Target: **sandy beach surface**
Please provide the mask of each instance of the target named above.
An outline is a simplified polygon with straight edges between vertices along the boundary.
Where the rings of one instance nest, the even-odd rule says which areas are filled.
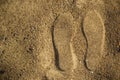
[[[0,80],[120,80],[120,0],[0,0]]]

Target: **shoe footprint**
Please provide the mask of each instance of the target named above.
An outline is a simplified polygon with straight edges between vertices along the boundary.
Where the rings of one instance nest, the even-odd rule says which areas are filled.
[[[105,29],[104,25],[103,21],[104,22],[100,14],[95,10],[91,11],[86,15],[86,16],[84,20],[84,27],[83,25],[85,34],[86,37],[86,40],[88,45],[87,52],[87,58],[86,62],[90,70],[91,68],[92,70],[95,69],[95,68],[99,62],[100,59],[103,54],[104,47],[105,37]]]
[[[70,48],[70,42],[72,34],[72,23],[71,25],[72,21],[68,18],[72,17],[66,14],[63,15],[60,15],[57,21],[56,22],[56,23],[53,28],[54,29],[52,33],[53,33],[53,43],[55,55],[56,65],[60,70],[67,71],[71,69],[73,63],[72,58],[72,56]]]

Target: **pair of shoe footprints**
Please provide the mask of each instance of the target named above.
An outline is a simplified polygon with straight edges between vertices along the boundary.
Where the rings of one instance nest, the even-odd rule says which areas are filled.
[[[73,45],[74,40],[73,40],[76,35],[80,33],[76,32],[78,33],[74,32],[83,28],[82,36],[79,37],[83,38],[84,37],[85,42],[86,40],[86,51],[84,55],[85,55],[84,60],[85,60],[85,64],[84,65],[87,70],[92,71],[95,69],[97,64],[98,64],[102,54],[104,53],[102,52],[104,48],[105,33],[104,24],[100,14],[96,11],[94,10],[89,12],[88,13],[85,17],[82,17],[85,19],[81,19],[85,21],[81,21],[80,24],[80,25],[76,26],[74,22],[73,16],[72,15],[68,13],[61,15],[55,19],[55,20],[52,26],[51,27],[52,43],[54,51],[54,57],[55,65],[59,73],[60,70],[60,74],[62,72],[69,73],[69,71],[72,75],[73,70],[77,69],[79,65],[78,63],[78,59],[79,57],[75,54],[79,54],[74,52],[76,50]],[[81,23],[82,22],[83,25],[81,25]],[[80,47],[85,47],[83,46],[82,46]]]
[[[60,16],[58,17],[55,23],[56,24],[52,26],[53,31],[52,29],[53,43],[54,49],[56,60],[55,58],[57,68],[64,71],[71,70],[71,66],[72,68],[76,66],[77,66],[77,61],[76,57],[77,58],[72,47],[72,42],[71,42],[72,40],[71,39],[76,35],[73,29],[75,29],[74,23],[72,22],[74,22],[71,15],[66,14],[62,16]],[[95,10],[90,12],[89,12],[83,20],[84,20],[82,24],[84,24],[79,27],[79,28],[83,27],[84,31],[84,35],[83,36],[85,37],[86,41],[86,47],[87,45],[86,52],[86,59],[85,59],[87,64],[91,67],[88,68],[93,69],[94,69],[94,68],[99,61],[100,57],[102,54],[102,52],[104,48],[105,33],[104,24],[100,14],[96,11]],[[93,62],[96,61],[96,63]]]

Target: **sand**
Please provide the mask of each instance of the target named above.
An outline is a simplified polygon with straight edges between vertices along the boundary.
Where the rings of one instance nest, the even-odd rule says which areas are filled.
[[[120,0],[0,0],[0,80],[120,80]]]

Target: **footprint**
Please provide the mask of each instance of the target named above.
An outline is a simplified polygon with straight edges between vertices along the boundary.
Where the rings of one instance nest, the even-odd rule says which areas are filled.
[[[93,10],[94,11],[90,11],[86,16],[84,20],[84,27],[83,25],[85,34],[87,40],[86,40],[88,45],[87,52],[87,58],[86,62],[90,70],[91,68],[92,70],[95,69],[95,68],[99,62],[100,59],[103,53],[104,46],[105,36],[105,29],[103,20],[101,16],[97,11]]]
[[[72,21],[71,20],[72,16],[68,14],[66,14],[59,16],[59,17],[57,21],[55,26],[54,27],[54,36],[53,34],[54,38],[54,42],[56,49],[55,51],[57,55],[57,61],[59,65],[59,67],[63,70],[67,71],[71,69],[73,63],[72,58],[72,56],[70,48],[70,42],[72,34],[72,29],[71,31],[72,27]]]

